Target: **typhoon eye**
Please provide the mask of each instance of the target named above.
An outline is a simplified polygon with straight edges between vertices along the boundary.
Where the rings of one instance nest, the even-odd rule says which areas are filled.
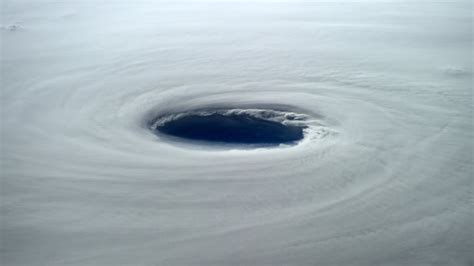
[[[154,119],[151,128],[155,133],[161,136],[170,137],[178,141],[197,141],[209,143],[247,145],[261,145],[270,146],[284,144],[292,144],[304,139],[304,129],[307,127],[304,122],[306,116],[299,114],[272,110],[250,109],[219,109],[217,110],[203,110],[161,115]]]

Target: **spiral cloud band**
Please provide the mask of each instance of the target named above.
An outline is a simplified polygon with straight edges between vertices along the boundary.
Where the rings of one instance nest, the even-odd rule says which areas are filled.
[[[472,12],[470,1],[347,1],[241,1],[91,1],[59,1],[5,0],[2,15],[1,223],[2,265],[472,265],[472,246]],[[208,145],[170,139],[155,132],[157,126],[180,115],[207,111],[250,115],[283,124],[304,126],[304,137],[296,142],[270,146]]]

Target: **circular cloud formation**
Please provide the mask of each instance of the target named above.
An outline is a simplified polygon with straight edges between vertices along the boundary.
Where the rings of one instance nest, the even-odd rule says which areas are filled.
[[[470,9],[462,4],[394,1],[348,1],[344,4],[325,1],[264,1],[216,3],[157,2],[69,1],[47,4],[11,0],[2,12],[7,25],[21,20],[21,30],[3,29],[2,134],[2,261],[9,265],[384,265],[467,265],[473,260],[470,252],[472,221],[472,77],[469,36]],[[271,145],[206,145],[173,139],[159,131],[170,122],[187,117],[211,117],[221,122],[224,117],[251,119],[249,123],[272,122],[264,131],[271,135],[274,125],[303,131],[303,137],[293,142],[280,141]],[[463,71],[447,74],[446,67]]]

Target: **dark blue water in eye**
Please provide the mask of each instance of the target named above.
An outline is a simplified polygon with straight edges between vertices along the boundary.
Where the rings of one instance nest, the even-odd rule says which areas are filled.
[[[246,114],[235,114],[231,115],[213,114],[211,115],[190,115],[170,121],[156,128],[157,131],[172,136],[191,140],[238,144],[258,144],[275,145],[294,142],[300,140],[304,137],[303,131],[304,127],[286,125],[276,122],[256,118]]]

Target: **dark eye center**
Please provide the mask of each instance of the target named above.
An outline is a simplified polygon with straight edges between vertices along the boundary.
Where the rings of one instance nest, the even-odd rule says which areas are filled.
[[[298,125],[289,125],[273,120],[269,120],[251,115],[247,113],[235,113],[229,114],[213,113],[211,114],[190,114],[167,121],[157,125],[155,129],[158,133],[162,133],[171,136],[190,140],[214,142],[238,144],[260,144],[275,145],[294,142],[300,140],[304,137],[304,126]]]

